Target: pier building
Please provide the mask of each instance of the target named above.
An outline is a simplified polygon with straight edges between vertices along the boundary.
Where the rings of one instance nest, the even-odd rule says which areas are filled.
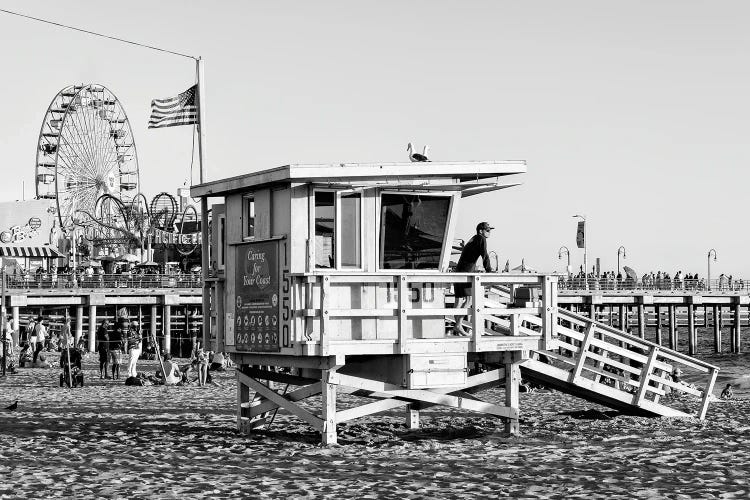
[[[419,427],[420,410],[437,405],[493,415],[503,420],[505,432],[516,433],[519,425],[519,390],[522,377],[634,414],[705,417],[717,371],[716,367],[558,307],[557,276],[533,273],[452,273],[449,261],[463,199],[472,196],[487,196],[501,189],[518,185],[527,165],[521,161],[289,165],[193,186],[191,196],[223,201],[213,205],[209,276],[204,299],[210,303],[210,343],[229,353],[237,365],[237,428],[243,433],[271,425],[280,408],[309,423],[325,443],[336,443],[338,424],[369,415],[402,408],[407,426]],[[479,400],[477,390],[498,385],[505,387],[503,402]],[[468,315],[468,337],[449,336],[455,314]],[[470,306],[454,308],[453,287],[470,286]],[[358,396],[362,405],[337,409],[337,396],[343,394]],[[685,384],[670,375],[678,368],[690,373],[692,384]]]

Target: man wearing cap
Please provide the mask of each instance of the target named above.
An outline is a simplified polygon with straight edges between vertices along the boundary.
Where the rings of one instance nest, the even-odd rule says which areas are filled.
[[[493,229],[488,222],[480,222],[476,228],[476,233],[463,248],[461,255],[455,269],[455,272],[475,272],[475,267],[478,259],[481,257],[483,261],[483,265],[486,272],[492,272],[490,261],[487,248],[487,239],[490,235],[490,231]],[[458,308],[463,307],[468,302],[468,298],[471,288],[471,284],[454,284],[455,299],[455,303],[454,307]],[[456,315],[453,331],[453,335],[468,336],[461,323],[463,315]]]

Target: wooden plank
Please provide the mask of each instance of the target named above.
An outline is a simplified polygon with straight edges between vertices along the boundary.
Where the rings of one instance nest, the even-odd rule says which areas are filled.
[[[321,393],[321,381],[316,382],[316,383],[300,388],[285,395],[284,397],[290,401],[294,402],[302,400]],[[256,410],[262,413],[264,412],[273,410],[279,407],[277,404],[267,399],[256,406]]]
[[[541,318],[542,322],[543,347],[547,348],[551,344],[552,340],[556,333],[555,330],[558,322],[557,317],[557,294],[555,293],[557,286],[557,280],[550,276],[545,276],[542,288],[542,299],[543,305],[542,310],[537,313]]]
[[[578,358],[575,363],[574,368],[570,375],[569,380],[572,383],[576,383],[576,379],[580,377],[583,366],[586,360],[588,350],[593,336],[594,328],[594,323],[589,324],[585,333],[583,341],[578,352]]]
[[[513,315],[533,315],[537,316],[542,314],[543,308],[539,307],[525,308],[521,308],[503,307],[499,308],[493,307],[484,307],[481,312],[484,314],[492,314],[498,316],[505,317]],[[541,318],[540,321],[541,324]]]
[[[521,380],[519,365],[516,357],[511,354],[506,356],[512,361],[505,364],[505,404],[507,408],[518,410],[519,406],[519,387]],[[518,417],[507,419],[505,423],[505,431],[507,434],[514,435],[518,434],[520,429]]]
[[[317,416],[304,409],[298,405],[272,390],[260,382],[237,371],[238,382],[239,381],[248,386],[262,396],[301,419],[310,424],[316,431],[323,432],[323,420]]]
[[[329,369],[333,367],[342,365],[344,361],[342,357],[330,356],[323,357],[321,356],[312,357],[302,356],[295,356],[280,354],[274,354],[270,353],[266,354],[236,353],[232,353],[232,359],[239,365],[256,365],[321,369]]]
[[[472,288],[471,303],[472,310],[470,318],[472,331],[471,336],[474,348],[475,351],[477,343],[484,331],[484,316],[483,312],[484,304],[484,289],[481,276],[477,275],[474,279]]]
[[[484,402],[476,401],[425,390],[406,390],[397,385],[336,373],[332,378],[333,383],[345,386],[377,392],[383,392],[392,397],[415,401],[422,401],[428,403],[465,409],[482,413],[487,413],[507,418],[518,418],[518,410],[507,408]],[[463,386],[449,390],[460,390]]]
[[[244,416],[244,405],[249,403],[249,390],[246,384],[242,382],[239,376],[241,373],[238,368],[236,372],[237,382],[237,406],[236,410],[237,428],[239,432],[243,430],[242,424]]]
[[[441,316],[446,316],[465,315],[470,314],[471,310],[467,307],[462,308],[446,308],[412,309],[406,309],[406,317],[418,317]],[[391,316],[396,315],[392,313]]]
[[[649,382],[651,379],[652,373],[659,349],[659,348],[655,346],[651,348],[646,364],[642,368],[639,382],[640,384],[638,389],[634,397],[633,404],[640,407],[646,392],[649,387]]]
[[[712,369],[709,382],[706,387],[702,399],[700,412],[698,417],[700,420],[704,420],[708,409],[709,400],[710,400],[718,373],[718,369]]]
[[[322,375],[321,389],[322,413],[322,427],[320,430],[322,434],[322,441],[324,445],[336,444],[337,440],[336,397],[336,385],[329,382],[331,375],[336,372],[327,370],[323,370]]]
[[[366,309],[329,309],[329,317],[344,318],[358,318],[381,317],[394,317],[398,310],[394,308],[381,309]],[[319,310],[311,310],[314,312],[313,316],[318,316],[320,312]],[[444,315],[445,313],[436,312],[434,315]],[[423,310],[427,312],[432,310]]]
[[[358,418],[409,405],[412,404],[408,401],[405,401],[393,399],[384,399],[382,400],[343,410],[337,412],[336,417],[336,422],[341,423],[346,422]]]
[[[328,355],[328,348],[330,340],[330,317],[329,313],[330,301],[330,281],[329,276],[323,276],[322,283],[320,289],[320,306],[321,310],[320,329],[320,353],[324,356]]]
[[[398,344],[399,352],[402,354],[406,352],[407,336],[407,296],[409,292],[407,285],[406,276],[401,276],[398,282],[398,307],[397,314],[398,328],[397,326]]]
[[[305,386],[317,382],[317,379],[302,377],[268,370],[252,368],[252,367],[244,370],[245,374],[255,379],[266,380],[299,386]]]

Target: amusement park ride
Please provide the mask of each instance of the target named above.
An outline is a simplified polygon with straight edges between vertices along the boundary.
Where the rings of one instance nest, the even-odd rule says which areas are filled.
[[[47,110],[40,131],[36,159],[36,198],[54,200],[59,228],[66,237],[74,241],[82,239],[98,247],[122,246],[126,252],[139,248],[145,261],[156,232],[169,232],[184,228],[186,222],[197,227],[198,214],[192,205],[187,205],[180,214],[176,199],[168,193],[160,193],[149,202],[140,190],[139,167],[136,147],[130,123],[123,107],[115,95],[106,87],[96,84],[67,86],[54,97]],[[188,240],[178,239],[175,246],[181,255],[188,255],[199,247],[198,237]]]
[[[214,228],[210,243],[210,275],[203,293],[210,296],[210,338],[203,339],[216,350],[229,352],[238,366],[237,428],[242,432],[268,427],[280,407],[310,424],[322,437],[323,443],[336,443],[338,424],[388,410],[404,409],[407,426],[418,427],[420,411],[436,405],[488,414],[504,419],[507,433],[519,431],[519,387],[521,376],[628,413],[656,416],[705,416],[717,371],[715,367],[557,307],[556,275],[521,273],[450,273],[451,248],[463,199],[520,184],[510,178],[526,172],[525,162],[506,162],[398,163],[313,165],[291,165],[193,186],[191,194],[206,203],[209,198],[224,198],[224,203],[213,207]],[[477,390],[505,384],[504,404],[479,400]],[[458,284],[470,286],[471,306],[455,309],[451,288]],[[456,314],[468,317],[469,337],[449,336]],[[365,398],[366,403],[337,410],[337,397],[342,393]],[[686,385],[670,376],[677,367],[690,373],[695,384]],[[320,411],[310,409],[319,401],[299,403],[320,395]],[[695,398],[675,398],[683,393]]]

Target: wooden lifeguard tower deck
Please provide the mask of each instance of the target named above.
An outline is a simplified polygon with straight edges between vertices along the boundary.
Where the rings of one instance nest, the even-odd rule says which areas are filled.
[[[519,184],[515,177],[526,172],[525,162],[500,162],[292,165],[191,187],[192,197],[224,198],[224,203],[213,205],[210,258],[211,345],[229,353],[238,366],[237,425],[243,433],[269,424],[279,407],[291,412],[320,432],[324,443],[336,443],[336,425],[363,416],[405,406],[408,426],[419,426],[419,410],[435,404],[503,417],[507,433],[518,432],[521,369],[525,376],[627,411],[656,415],[688,415],[687,410],[676,408],[668,389],[702,396],[695,414],[703,419],[716,375],[715,368],[557,308],[557,278],[543,274],[449,273],[449,258],[456,233],[457,216],[463,199]],[[505,383],[505,404],[480,401],[473,393],[485,387]],[[678,364],[701,379],[702,391],[674,381],[668,375]],[[452,286],[470,283],[472,300],[468,308],[453,309]],[[448,326],[455,314],[467,315],[470,337],[448,336]],[[337,393],[353,393],[372,401],[360,406],[337,411]],[[321,394],[320,411],[311,411],[299,402]]]

